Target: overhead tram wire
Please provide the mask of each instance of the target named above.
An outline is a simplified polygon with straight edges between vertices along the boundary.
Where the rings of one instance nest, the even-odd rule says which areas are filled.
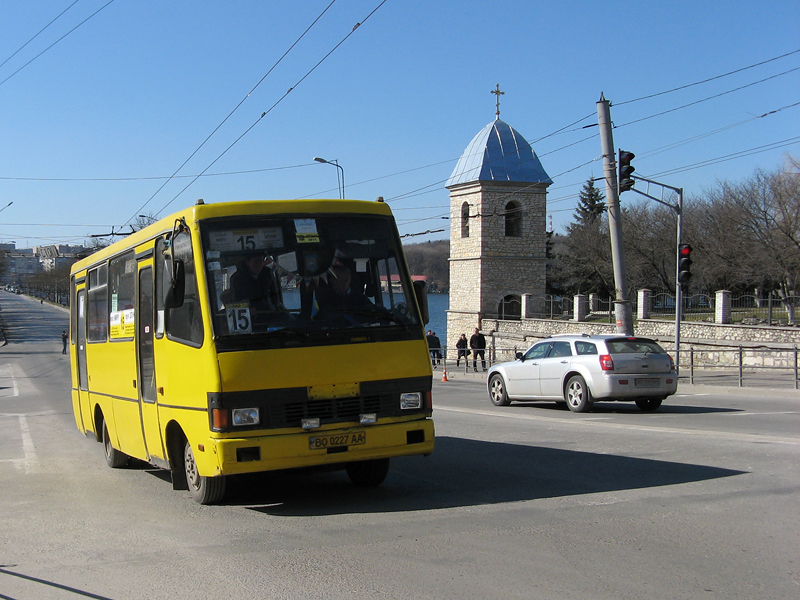
[[[652,177],[658,177],[676,174],[736,159],[767,151],[792,145],[796,143],[800,142],[800,136],[783,140],[718,157],[713,158],[703,161],[654,174]]]
[[[304,75],[291,87],[266,111],[262,113],[260,117],[237,138],[219,155],[196,177],[189,182],[186,186],[158,211],[157,215],[161,213],[181,195],[204,173],[219,160],[244,137],[267,115],[276,107],[299,85],[308,77],[329,57],[365,22],[386,3],[387,0],[382,0],[366,17],[359,22],[324,56]]]
[[[80,27],[108,6],[115,1],[114,0],[110,0],[105,4],[62,36],[43,50],[4,79],[0,81],[0,85],[2,85],[53,47]]]
[[[742,68],[741,68],[722,74],[699,81],[652,94],[633,99],[615,103],[614,106],[618,106],[656,97],[705,83],[729,76],[734,74],[778,60],[794,54],[800,53],[800,49],[792,51]]]
[[[332,0],[325,8],[272,66],[246,95],[189,156],[175,171],[153,194],[123,225],[124,226],[128,224],[140,214],[144,209],[169,182],[171,179],[175,178],[180,171],[243,104],[261,84],[274,70],[324,15],[337,0]],[[203,175],[204,172],[197,176]]]
[[[707,132],[676,142],[639,154],[639,158],[647,158],[661,153],[665,151],[674,149],[679,147],[731,129],[780,112],[789,108],[800,106],[800,101],[765,113],[754,117]]]
[[[31,177],[16,177],[0,176],[0,180],[26,181],[57,182],[115,182],[144,181],[170,179],[181,179],[197,177],[214,177],[258,173],[299,168],[315,165],[315,163],[304,163],[304,164],[238,171],[227,172],[209,173],[198,175],[194,174],[163,176],[133,177],[109,178],[53,178]]]
[[[15,56],[37,37],[42,33],[51,25],[62,16],[80,0],[74,0],[71,4],[55,17],[41,29],[32,37],[21,46],[8,57],[0,64],[0,69],[10,60]]]
[[[739,69],[703,80],[661,92],[626,101],[615,103],[616,106],[650,98],[658,96],[690,87],[711,81],[771,62],[800,52],[800,50],[797,50]],[[796,70],[795,68],[773,76],[721,93],[714,96],[679,107],[660,113],[621,125],[619,127],[638,122],[677,110],[724,95],[761,83]],[[423,195],[431,191],[421,191],[437,184],[431,184],[430,186],[426,186],[389,199],[386,201],[405,199],[416,196]],[[566,129],[594,115],[594,112],[548,135],[534,141],[531,146],[539,141],[560,133],[567,133]],[[733,155],[729,158],[724,158],[721,160],[711,159],[721,163],[724,160],[731,160],[738,157],[749,155],[745,154],[737,153],[737,155]],[[766,113],[757,118],[761,118],[788,108],[795,105],[790,105],[780,109]],[[552,179],[582,167],[589,163],[584,164],[564,172],[551,178]],[[560,148],[559,150],[592,138],[594,135]],[[692,168],[698,168],[702,166],[706,166],[716,163],[712,162],[708,162]],[[569,131],[575,131],[594,126],[593,124]],[[551,212],[560,212],[573,209],[558,209]],[[541,154],[540,156],[545,156],[558,150],[555,150],[550,152]],[[553,200],[556,201],[561,201],[571,198],[569,197]],[[593,162],[598,159],[594,159],[588,162]],[[697,136],[698,139],[704,136]],[[713,131],[707,135],[713,134]],[[766,150],[757,150],[761,152]],[[437,217],[429,217],[432,219]]]
[[[676,91],[711,81],[771,62],[800,52],[800,49],[742,68],[696,82],[661,92],[626,101],[615,103],[614,106],[630,103]],[[614,127],[621,127],[659,116],[677,110],[752,86],[799,69],[800,67],[745,85],[689,104]],[[530,143],[531,147],[538,142],[558,134],[572,132],[596,126],[596,124],[589,125],[575,129],[569,130],[567,129],[594,115],[594,112]],[[420,191],[443,182],[439,182],[387,199],[387,201],[405,199],[428,193]],[[593,138],[593,135],[553,151],[538,156],[544,156],[568,147]]]
[[[614,128],[619,128],[637,123],[670,113],[714,99],[765,82],[790,73],[796,71],[800,70],[799,66],[757,81],[735,88],[677,107],[619,125],[614,125]]]

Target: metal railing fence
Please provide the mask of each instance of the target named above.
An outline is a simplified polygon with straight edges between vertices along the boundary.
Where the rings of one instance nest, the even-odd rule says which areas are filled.
[[[800,390],[800,353],[797,346],[777,349],[739,347],[700,349],[695,348],[681,349],[676,359],[674,349],[665,348],[676,360],[680,380],[693,384],[722,385],[737,387],[755,386],[770,387],[792,387]],[[450,375],[483,373],[482,361],[473,352],[467,357],[459,356],[456,348],[442,348],[442,357],[438,362],[432,361],[436,372],[446,371]],[[514,360],[517,352],[524,352],[532,343],[525,346],[506,348],[487,347],[485,351],[486,370],[497,363]]]

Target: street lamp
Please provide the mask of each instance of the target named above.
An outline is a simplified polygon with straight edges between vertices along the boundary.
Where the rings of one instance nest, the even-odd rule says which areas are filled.
[[[12,204],[13,204],[13,200],[6,205],[4,207],[0,208],[0,212],[1,212],[7,208]]]
[[[339,171],[341,171],[341,181],[339,176],[339,172],[337,170],[337,184],[339,187],[340,198],[343,199],[345,198],[345,193],[344,172],[343,168],[338,164],[338,160],[329,161],[323,158],[319,157],[315,157],[314,160],[321,163],[330,164],[336,166]]]

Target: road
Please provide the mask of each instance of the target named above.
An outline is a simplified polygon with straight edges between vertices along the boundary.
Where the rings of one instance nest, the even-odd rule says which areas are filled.
[[[482,382],[465,378],[434,382],[437,448],[433,456],[396,459],[385,484],[374,490],[353,489],[344,473],[252,476],[231,481],[231,495],[222,506],[199,506],[184,492],[174,492],[164,473],[139,463],[116,471],[105,466],[101,445],[79,434],[71,414],[68,359],[61,354],[60,332],[68,325],[64,310],[0,291],[0,308],[9,342],[0,349],[0,600],[254,598],[577,599],[783,599],[800,597],[800,394],[794,391],[682,388],[656,413],[643,413],[630,404],[598,404],[593,414],[574,414],[547,404],[495,407],[489,403]]]

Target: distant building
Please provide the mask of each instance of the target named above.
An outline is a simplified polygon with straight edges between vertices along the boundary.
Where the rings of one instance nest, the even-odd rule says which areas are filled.
[[[4,255],[4,269],[0,274],[0,285],[20,285],[28,278],[43,272],[51,272],[70,267],[86,249],[82,246],[59,245],[43,246],[21,249],[17,249],[14,242],[0,244],[0,250]]]
[[[524,297],[544,297],[546,285],[546,196],[548,187],[552,182],[529,143],[514,129],[498,117],[475,136],[462,155],[446,184],[450,194],[450,305],[447,317],[447,346],[453,347],[461,333],[471,334],[484,317],[522,318]]]

